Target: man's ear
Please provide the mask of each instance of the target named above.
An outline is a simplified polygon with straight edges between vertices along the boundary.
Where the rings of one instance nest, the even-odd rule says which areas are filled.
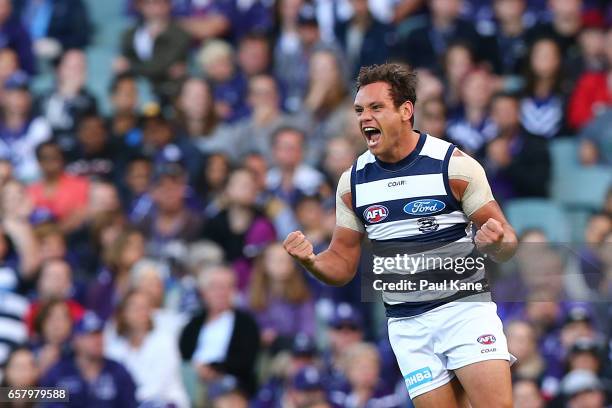
[[[409,101],[405,101],[400,107],[400,114],[403,122],[410,121],[414,114],[414,105]]]

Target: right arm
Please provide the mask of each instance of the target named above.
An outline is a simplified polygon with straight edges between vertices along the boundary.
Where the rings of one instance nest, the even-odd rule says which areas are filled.
[[[336,197],[336,225],[329,248],[316,256],[313,252],[313,246],[300,230],[289,234],[284,242],[284,246],[288,253],[301,263],[314,277],[327,284],[335,286],[341,286],[346,284],[355,276],[360,256],[361,249],[360,245],[363,237],[363,226],[351,208],[350,171],[346,171],[342,176],[339,182]]]

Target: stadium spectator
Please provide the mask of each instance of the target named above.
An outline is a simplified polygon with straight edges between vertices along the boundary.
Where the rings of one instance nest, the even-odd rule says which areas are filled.
[[[231,123],[246,116],[248,112],[244,99],[246,92],[247,85],[245,77],[238,70],[235,59],[235,52],[229,43],[219,40],[211,40],[204,45],[198,55],[198,62],[203,73],[209,80],[213,90],[214,102],[215,109],[218,115],[224,122]]]
[[[4,84],[9,77],[15,73],[19,71],[23,71],[20,67],[17,54],[13,49],[4,47],[6,48],[0,48],[0,84]],[[0,90],[0,98],[4,89],[4,85]]]
[[[580,76],[586,72],[600,72],[606,69],[606,60],[605,39],[606,27],[605,16],[596,9],[591,9],[584,12],[582,16],[582,28],[578,35],[578,42],[580,49],[580,55],[569,59],[564,68],[567,78],[565,78],[566,82],[573,87]]]
[[[358,155],[355,147],[347,137],[337,137],[331,139],[327,144],[325,151],[325,156],[322,162],[322,169],[330,185],[336,185],[342,173],[352,165]]]
[[[447,129],[449,140],[456,144],[469,154],[475,155],[485,144],[493,139],[495,135],[495,126],[489,114],[489,105],[494,91],[491,76],[488,72],[483,69],[477,69],[467,74],[461,85],[461,106],[456,113],[450,115]]]
[[[590,371],[598,376],[602,370],[602,363],[601,359],[604,350],[601,344],[596,340],[588,338],[578,338],[571,347],[568,352],[566,361],[567,363],[567,371],[570,372],[577,369]]]
[[[294,113],[300,111],[308,88],[309,82],[310,59],[312,54],[319,50],[329,50],[338,51],[336,46],[327,42],[322,39],[316,15],[316,10],[312,4],[300,1],[284,0],[280,2],[280,19],[279,24],[282,31],[278,37],[274,52],[274,75],[279,81],[284,92],[284,98],[283,107],[288,111]]]
[[[249,80],[256,76],[269,74],[272,66],[272,54],[271,45],[268,37],[261,33],[254,32],[244,36],[240,41],[238,45],[237,56],[237,63],[241,73]]]
[[[206,211],[207,214],[214,214],[223,204],[223,192],[227,183],[231,170],[231,165],[229,157],[224,153],[217,152],[209,154],[206,159],[203,171],[202,180],[198,185],[200,194],[207,208]]]
[[[439,59],[446,51],[452,41],[461,40],[473,45],[475,49],[479,49],[481,39],[471,23],[460,18],[461,0],[432,0],[429,4],[430,14],[428,23],[421,27],[414,29],[405,39],[398,41],[395,53],[398,58],[416,68],[427,68],[433,70],[437,69]]]
[[[304,153],[306,141],[306,136],[302,130],[292,127],[280,127],[272,136],[272,147],[274,159],[274,166],[268,171],[267,180],[267,187],[276,195],[292,207],[294,207],[299,197],[304,194],[308,195],[312,195],[317,193],[324,181],[323,175],[317,170],[304,162]]]
[[[231,264],[237,276],[237,287],[241,292],[246,290],[251,275],[253,258],[268,244],[276,239],[276,235],[273,225],[256,205],[258,192],[254,176],[247,168],[238,168],[230,174],[224,193],[222,206],[219,212],[206,223],[202,231],[202,237],[218,244],[225,251],[225,260]]]
[[[29,91],[29,79],[25,73],[18,71],[9,76],[4,83],[0,104],[1,108],[0,121],[0,156],[5,159],[10,160],[13,166],[13,171],[16,178],[24,182],[31,182],[38,179],[40,175],[40,171],[35,154],[36,146],[52,137],[52,131],[47,121],[43,118],[35,116],[32,107],[32,97]]]
[[[77,315],[72,313],[71,307],[71,303],[65,300],[57,298],[52,298],[42,303],[33,323],[33,332],[32,341],[30,341],[30,348],[34,351],[40,373],[44,375],[51,366],[70,353],[69,341],[72,333],[74,323],[82,317],[83,310]]]
[[[203,217],[187,206],[187,196],[188,190],[187,175],[183,167],[177,163],[167,163],[159,166],[150,191],[150,195],[153,202],[153,209],[137,225],[147,238],[146,240],[147,252],[150,256],[165,260],[172,257],[173,247],[177,245],[182,246],[197,239],[203,224]]]
[[[65,51],[73,48],[82,49],[89,45],[93,31],[87,8],[82,0],[56,0],[52,2],[32,0],[13,2],[17,7],[16,11],[27,30],[32,40],[33,50],[37,57],[45,59],[51,59],[55,58]]]
[[[415,120],[418,120],[417,125],[421,132],[429,134],[429,135],[443,139],[447,138],[446,132],[447,124],[447,109],[443,100],[434,98],[435,99],[427,99],[420,102],[421,107],[420,110],[420,116]]]
[[[566,375],[563,379],[562,384],[562,392],[568,408],[604,408],[606,403],[606,397],[604,388],[602,383],[596,375],[588,371],[582,370],[574,370]]]
[[[112,315],[113,311],[124,295],[128,292],[130,284],[130,270],[134,264],[144,256],[145,252],[145,238],[141,232],[133,228],[128,227],[123,229],[115,239],[108,244],[103,255],[104,259],[104,263],[95,280],[90,286],[87,298],[87,307],[95,312],[101,318],[106,320]]]
[[[72,344],[74,351],[74,355],[61,360],[52,367],[41,380],[40,385],[46,387],[61,387],[67,389],[71,404],[83,406],[110,405],[120,407],[136,407],[135,391],[136,387],[131,376],[121,364],[104,357],[103,321],[92,312],[88,310],[75,326]],[[64,405],[59,403],[49,405],[57,407]]]
[[[386,62],[389,58],[389,51],[393,46],[394,41],[392,27],[379,21],[369,10],[367,0],[351,0],[350,2],[353,9],[353,14],[350,20],[336,22],[334,29],[336,38],[341,46],[348,61],[349,72],[352,78],[356,77],[360,67],[375,64],[380,64]]]
[[[4,387],[27,388],[39,385],[40,371],[34,355],[27,347],[20,346],[13,349],[6,360],[4,367],[4,375],[1,384]],[[19,403],[11,406],[9,402],[9,407],[20,407]]]
[[[177,116],[176,124],[185,134],[194,145],[204,154],[209,154],[220,152],[235,155],[233,136],[222,123],[222,118],[216,110],[216,103],[213,94],[212,86],[209,81],[191,76],[182,83],[175,105]]]
[[[608,80],[612,71],[610,68],[612,61],[612,29],[608,29],[605,40],[606,59],[608,70],[603,72],[585,72],[578,80],[569,101],[567,115],[568,122],[572,129],[577,130],[581,129],[606,108],[612,104],[612,91]]]
[[[55,81],[54,88],[50,91],[45,93],[37,102],[42,115],[52,127],[55,140],[59,143],[61,148],[66,152],[70,152],[75,148],[76,140],[75,131],[79,120],[85,113],[92,113],[97,111],[97,100],[87,89],[87,61],[85,53],[81,50],[75,49],[70,49],[54,60],[55,68]]]
[[[202,166],[202,156],[194,144],[191,139],[176,130],[166,112],[162,111],[158,105],[153,104],[145,108],[142,120],[143,138],[142,145],[138,146],[138,150],[151,158],[154,166],[160,166],[170,162],[180,162],[188,172],[190,182],[196,180],[200,173]]]
[[[247,100],[250,110],[249,116],[238,122],[232,130],[235,135],[235,151],[234,156],[242,157],[248,153],[257,153],[263,155],[270,164],[273,158],[270,147],[272,136],[277,129],[289,122],[298,119],[284,114],[281,109],[281,102],[280,91],[274,77],[266,74],[251,77],[248,85]]]
[[[199,287],[205,306],[203,310],[194,315],[181,334],[179,345],[183,360],[191,363],[199,380],[209,385],[221,380],[226,373],[235,376],[240,387],[250,394],[254,393],[256,385],[255,372],[255,361],[260,347],[259,338],[259,328],[250,313],[236,308],[233,303],[237,288],[235,275],[232,270],[224,266],[206,268],[199,275]]]
[[[444,76],[444,83],[443,88],[445,101],[451,114],[455,113],[461,108],[462,98],[462,90],[463,84],[468,75],[476,68],[476,62],[473,47],[464,42],[450,43],[442,58],[443,63],[442,65]],[[416,94],[423,100],[427,99],[430,95],[426,95],[421,92]]]
[[[2,0],[0,3],[0,48],[4,49],[7,48],[13,50],[18,58],[18,66],[26,72],[31,75],[35,73],[35,63],[30,35],[26,28],[14,12],[13,4],[12,0]]]
[[[142,140],[142,131],[139,127],[139,119],[138,110],[140,105],[139,99],[137,79],[132,73],[123,73],[115,76],[111,82],[109,100],[110,100],[112,113],[107,125],[112,137],[117,138],[122,141],[125,145],[132,147],[141,144]]]
[[[598,164],[603,165],[612,165],[612,133],[610,133],[612,126],[612,108],[606,108],[603,112],[590,121],[579,133],[580,143],[579,158],[582,165],[589,166]]]
[[[492,102],[491,117],[497,129],[497,137],[486,145],[484,162],[491,181],[491,185],[497,199],[501,202],[510,198],[523,197],[543,197],[547,195],[550,176],[550,159],[546,142],[537,137],[525,134],[519,122],[519,106],[518,99],[510,94],[496,94]]]
[[[398,408],[405,405],[405,401],[401,400],[400,397],[395,395],[393,385],[382,382],[380,376],[380,358],[378,351],[374,345],[367,343],[356,343],[346,348],[343,354],[343,371],[347,381],[346,386],[330,390],[330,397],[332,404],[339,406],[369,406],[367,405],[389,408]]]
[[[147,193],[150,189],[153,176],[154,167],[152,161],[145,155],[133,157],[127,165],[126,171],[123,182],[123,190],[121,196],[123,206],[131,221],[136,223],[149,213],[153,204]]]
[[[346,101],[348,90],[342,72],[340,60],[334,52],[326,50],[313,52],[310,58],[309,83],[302,110],[304,116],[303,121],[308,124],[309,131],[305,146],[305,161],[312,165],[318,165],[326,144],[331,139],[341,134],[346,125],[346,118],[345,111],[350,109]]]
[[[484,40],[491,48],[493,67],[494,72],[501,75],[518,76],[522,74],[523,65],[527,52],[527,22],[524,17],[527,6],[527,1],[523,0],[494,0],[492,6],[494,13],[495,23],[492,32],[487,35]]]
[[[529,379],[536,381],[540,381],[546,369],[546,364],[538,350],[537,339],[537,335],[534,329],[527,321],[515,320],[506,325],[505,330],[507,337],[509,351],[518,359],[511,367],[513,375]]]
[[[557,43],[552,38],[540,38],[532,44],[528,54],[526,83],[525,94],[521,100],[520,112],[521,124],[527,132],[533,135],[548,138],[553,138],[565,130],[564,121],[565,103],[561,87],[562,76],[561,71],[561,51]]]
[[[284,250],[279,243],[274,243],[265,248],[256,262],[249,286],[250,293],[249,306],[254,313],[261,331],[261,343],[273,353],[289,347],[292,338],[299,333],[304,333],[309,336],[315,336],[315,311],[310,292],[301,271],[297,268],[292,259]]]
[[[189,407],[189,403],[187,394],[181,381],[181,360],[177,345],[176,339],[163,328],[157,327],[153,319],[153,305],[148,294],[134,289],[126,294],[116,309],[116,324],[117,336],[105,341],[105,355],[116,361],[121,361],[136,383],[136,399],[141,404],[171,404],[179,408]]]
[[[105,124],[103,118],[96,113],[86,114],[80,118],[76,128],[76,132],[77,142],[72,153],[68,155],[68,163],[66,169],[69,173],[80,176],[89,178],[93,180],[101,180],[114,181],[119,174],[121,174],[129,153],[126,147],[122,144],[120,139],[111,139]]]
[[[245,408],[249,407],[249,401],[243,391],[239,388],[235,377],[230,376],[226,376],[211,388],[208,393],[208,398],[211,402],[213,408]]]
[[[168,103],[176,93],[179,80],[185,75],[190,44],[190,36],[171,16],[171,0],[136,0],[137,8],[141,18],[138,23],[123,33],[121,44],[121,56],[114,61],[114,69],[118,72],[130,71],[149,80],[156,94],[162,99],[162,103]]]
[[[28,187],[28,194],[35,208],[47,210],[58,220],[61,230],[68,233],[80,228],[87,218],[87,207],[89,199],[89,181],[85,178],[68,174],[65,170],[65,162],[64,155],[58,144],[52,141],[46,141],[36,147],[36,156],[42,172],[42,180],[32,184]]]
[[[545,401],[540,392],[539,386],[537,381],[532,379],[518,378],[514,380],[512,385],[513,391],[514,408],[545,408]]]

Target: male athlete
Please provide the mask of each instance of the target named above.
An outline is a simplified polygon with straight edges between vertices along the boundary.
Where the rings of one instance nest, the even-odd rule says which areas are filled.
[[[401,65],[385,64],[362,68],[359,74],[354,107],[368,149],[339,180],[336,201],[336,225],[329,248],[315,256],[313,247],[300,230],[289,234],[284,243],[285,249],[317,278],[325,283],[340,286],[350,281],[356,273],[363,234],[367,233],[373,247],[388,243],[404,246],[419,243],[430,245],[428,255],[461,256],[474,253],[487,255],[497,261],[506,261],[516,252],[516,235],[493,197],[483,169],[476,161],[447,142],[413,130],[416,75]],[[511,408],[512,402],[509,362],[514,358],[508,353],[506,339],[482,269],[470,273],[456,274],[464,282],[484,282],[486,289],[474,292],[422,290],[400,294],[382,292],[388,319],[389,337],[412,400],[417,408],[490,408]],[[432,278],[439,270],[424,268],[415,275]],[[474,237],[470,233],[470,221],[479,228]]]

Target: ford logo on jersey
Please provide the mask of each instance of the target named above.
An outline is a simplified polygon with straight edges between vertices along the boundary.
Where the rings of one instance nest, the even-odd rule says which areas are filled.
[[[383,220],[388,216],[389,212],[388,208],[382,205],[372,205],[365,209],[364,214],[364,218],[370,223],[377,223]]]
[[[415,215],[419,216],[428,215],[440,212],[446,207],[445,203],[439,200],[433,199],[421,199],[413,201],[406,204],[403,209],[404,212],[410,215]]]

